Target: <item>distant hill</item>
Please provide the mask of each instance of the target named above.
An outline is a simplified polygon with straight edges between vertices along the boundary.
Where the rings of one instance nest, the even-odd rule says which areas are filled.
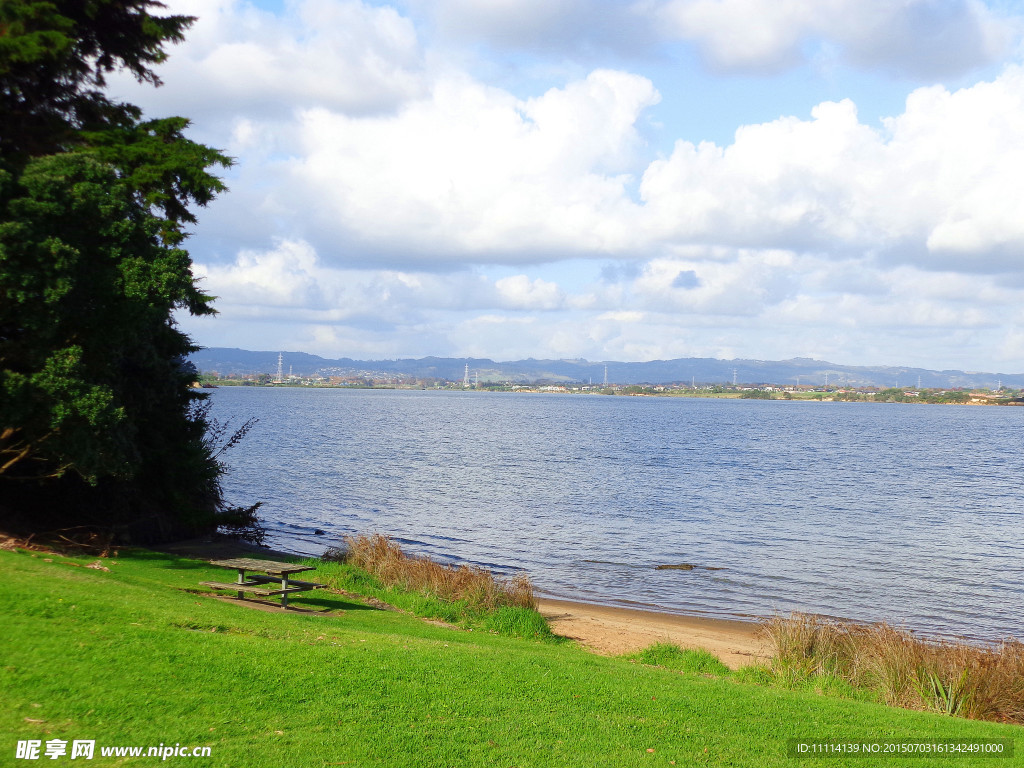
[[[467,363],[471,373],[482,381],[603,383],[606,365],[608,383],[625,384],[699,383],[775,384],[830,385],[916,388],[919,382],[923,388],[995,388],[1000,384],[1012,388],[1024,388],[1024,374],[994,373],[884,366],[850,366],[804,358],[776,361],[737,359],[686,358],[643,362],[532,359],[502,362],[489,359],[428,357],[416,359],[380,360],[329,359],[302,352],[283,352],[283,368],[297,375],[370,373],[403,374],[419,378],[462,379]],[[201,371],[225,374],[276,373],[278,361],[278,351],[254,351],[226,348],[207,348],[193,354],[189,358]]]

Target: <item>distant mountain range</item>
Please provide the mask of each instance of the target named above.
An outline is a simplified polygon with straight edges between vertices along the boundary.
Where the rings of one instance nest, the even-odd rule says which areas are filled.
[[[891,387],[922,388],[995,388],[1000,385],[1012,388],[1024,388],[1024,374],[976,372],[885,366],[851,366],[804,358],[776,361],[737,359],[686,358],[643,362],[532,359],[502,362],[489,359],[428,357],[416,359],[380,360],[329,359],[302,352],[283,352],[283,370],[298,375],[402,374],[418,378],[461,380],[468,364],[471,376],[482,381],[508,381],[518,383],[603,383],[607,367],[607,382],[615,384],[664,384],[668,383],[727,384],[821,385],[886,388]],[[228,348],[207,348],[191,355],[190,359],[200,371],[227,374],[276,373],[279,353],[275,351],[252,351]]]

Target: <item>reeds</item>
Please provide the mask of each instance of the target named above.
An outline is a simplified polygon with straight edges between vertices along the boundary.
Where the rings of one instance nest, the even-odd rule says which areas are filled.
[[[773,649],[772,670],[779,677],[794,679],[834,676],[845,680],[855,687],[872,691],[885,703],[908,708],[928,710],[971,718],[1024,724],[1024,643],[1009,639],[996,647],[982,647],[959,642],[927,641],[886,624],[864,625],[830,621],[803,614],[794,614],[787,618],[777,617],[765,623],[763,630]]]
[[[396,586],[409,591],[416,591],[448,601],[462,601],[474,608],[492,610],[507,606],[537,609],[531,582],[525,574],[518,574],[509,579],[498,579],[487,569],[465,565],[457,566],[440,564],[427,557],[410,556],[404,553],[399,544],[383,534],[346,536],[344,548],[328,553],[327,557],[344,561],[372,574],[385,586]]]

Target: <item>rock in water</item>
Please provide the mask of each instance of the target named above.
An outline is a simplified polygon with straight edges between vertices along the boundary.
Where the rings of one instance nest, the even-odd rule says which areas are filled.
[[[682,563],[684,564],[670,564],[660,565],[656,566],[656,570],[685,570],[687,571],[692,570],[696,567],[691,564]]]

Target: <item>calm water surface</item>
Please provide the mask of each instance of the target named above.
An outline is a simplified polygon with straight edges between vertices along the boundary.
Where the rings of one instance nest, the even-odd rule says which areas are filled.
[[[588,396],[245,387],[217,389],[212,395],[217,419],[258,417],[259,425],[229,454],[228,499],[238,504],[261,500],[274,547],[316,555],[348,533],[388,532],[408,550],[446,561],[480,564],[504,573],[525,569],[541,593],[588,601],[717,616],[761,616],[796,610],[860,620],[886,620],[929,634],[994,640],[1024,634],[1024,488],[1024,408],[969,407]],[[658,564],[695,564],[691,571],[654,569]]]

